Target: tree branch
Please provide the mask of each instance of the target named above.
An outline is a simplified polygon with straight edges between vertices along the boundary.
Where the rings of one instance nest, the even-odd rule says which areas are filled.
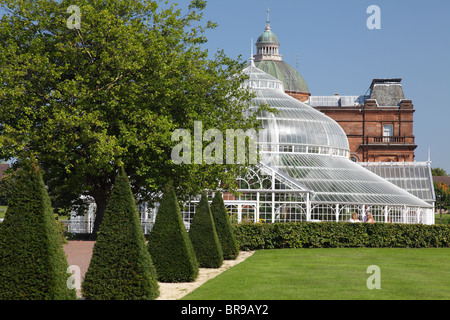
[[[78,35],[81,39],[81,42],[83,46],[84,51],[88,54],[89,58],[90,56],[91,63],[94,63],[94,60],[92,56],[88,50],[87,49],[85,44],[84,39],[80,31],[78,30],[80,29],[75,29]]]

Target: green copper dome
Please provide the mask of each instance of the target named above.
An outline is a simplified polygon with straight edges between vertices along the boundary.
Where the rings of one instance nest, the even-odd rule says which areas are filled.
[[[257,40],[257,44],[268,43],[274,44],[278,44],[279,46],[279,41],[276,35],[270,29],[266,29],[258,38]]]
[[[263,60],[255,62],[256,67],[278,79],[282,81],[285,89],[287,91],[310,93],[309,87],[304,79],[297,70],[288,64],[283,61],[266,60]]]
[[[281,81],[283,84],[286,91],[298,93],[310,93],[309,87],[303,77],[299,73],[298,71],[282,60],[282,56],[279,52],[280,43],[277,37],[271,30],[269,16],[268,16],[265,30],[258,38],[256,44],[257,50],[257,54],[253,56],[256,67]]]

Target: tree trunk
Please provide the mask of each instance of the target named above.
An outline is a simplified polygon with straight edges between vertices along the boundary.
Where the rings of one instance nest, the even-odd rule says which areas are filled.
[[[94,221],[93,230],[90,236],[89,235],[89,239],[93,241],[96,240],[99,229],[108,203],[109,197],[103,190],[103,192],[99,191],[101,192],[93,192],[92,195],[95,201],[96,205],[95,219]]]

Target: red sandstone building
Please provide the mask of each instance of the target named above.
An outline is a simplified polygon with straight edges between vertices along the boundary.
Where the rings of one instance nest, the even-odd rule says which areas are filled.
[[[339,123],[346,133],[349,141],[352,161],[361,162],[414,162],[414,151],[416,147],[413,131],[413,117],[414,111],[412,101],[405,99],[400,79],[374,79],[370,87],[370,94],[366,96],[335,96],[329,97],[311,96],[308,102],[313,107],[329,116]]]

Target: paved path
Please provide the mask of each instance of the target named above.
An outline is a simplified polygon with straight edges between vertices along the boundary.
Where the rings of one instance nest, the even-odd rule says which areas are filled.
[[[81,275],[81,279],[83,279],[85,274],[87,270],[91,259],[93,247],[94,247],[95,241],[68,241],[68,243],[63,246],[67,257],[68,265],[77,265],[80,269]],[[77,291],[77,296],[81,298],[81,293]]]
[[[68,241],[68,244],[64,245],[64,250],[66,253],[69,266],[70,265],[77,265],[80,267],[82,279],[88,268],[91,259],[93,247],[96,241]]]
[[[196,281],[187,283],[159,283],[160,287],[160,295],[157,300],[174,300],[182,297],[212,278],[218,275],[224,271],[241,262],[254,253],[252,251],[241,251],[237,259],[235,260],[225,260],[222,266],[216,269],[212,269],[200,268],[199,276]],[[64,245],[64,249],[66,253],[69,266],[70,265],[76,265],[80,268],[81,274],[81,279],[83,279],[90,262],[95,241],[68,241],[68,244]],[[81,297],[80,292],[77,292],[78,297]]]

